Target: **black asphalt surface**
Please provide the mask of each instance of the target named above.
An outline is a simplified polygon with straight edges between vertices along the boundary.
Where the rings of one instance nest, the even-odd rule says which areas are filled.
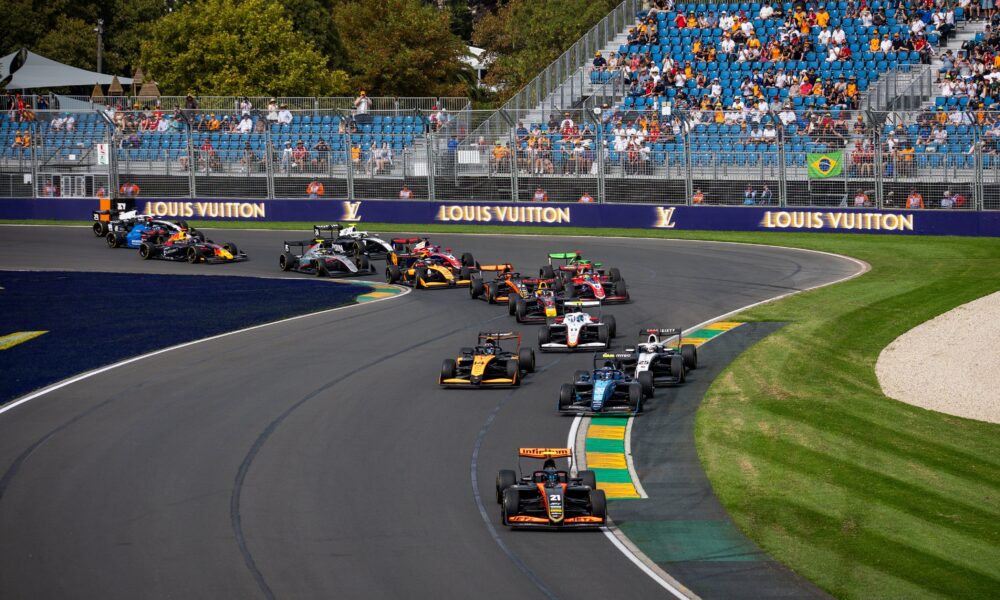
[[[62,388],[0,414],[0,598],[522,598],[666,597],[666,592],[631,563],[599,532],[510,532],[500,527],[493,487],[496,470],[515,466],[517,446],[565,445],[571,420],[555,415],[558,386],[591,361],[588,355],[538,355],[539,371],[518,390],[439,390],[435,382],[442,361],[473,341],[479,329],[518,329],[502,308],[470,300],[465,290],[415,291],[401,298],[294,320],[164,353]],[[829,256],[782,249],[696,242],[487,236],[433,236],[459,252],[470,250],[481,263],[510,261],[524,271],[535,272],[548,251],[577,250],[622,270],[634,302],[608,308],[623,335],[649,324],[690,326],[744,305],[855,273],[855,263]],[[0,227],[0,268],[169,273],[213,273],[276,276],[280,241],[302,233],[251,231],[211,232],[216,241],[234,241],[251,256],[247,263],[213,266],[141,261],[132,250],[109,250],[86,229]],[[525,325],[526,340],[535,341],[535,327]]]

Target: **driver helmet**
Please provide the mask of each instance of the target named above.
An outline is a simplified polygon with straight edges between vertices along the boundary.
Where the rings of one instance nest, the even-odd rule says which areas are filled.
[[[647,343],[650,344],[657,344],[659,340],[656,334],[650,334],[647,339]]]
[[[559,476],[557,472],[553,470],[547,470],[545,473],[545,481],[547,485],[553,486],[559,484]]]
[[[484,343],[484,353],[490,355],[494,354],[496,349],[494,341],[492,338],[487,338]]]

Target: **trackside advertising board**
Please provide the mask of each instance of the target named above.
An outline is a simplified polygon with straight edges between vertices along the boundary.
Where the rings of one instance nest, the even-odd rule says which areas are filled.
[[[493,203],[380,200],[190,200],[140,199],[135,204],[144,212],[166,218],[202,220],[336,222],[421,224],[510,225],[593,227],[719,231],[778,231],[924,235],[1000,236],[1000,212],[987,212],[935,210],[876,210],[866,209],[691,206],[636,204]],[[64,198],[0,199],[0,220],[42,219],[65,220],[89,220],[99,201],[93,199]]]

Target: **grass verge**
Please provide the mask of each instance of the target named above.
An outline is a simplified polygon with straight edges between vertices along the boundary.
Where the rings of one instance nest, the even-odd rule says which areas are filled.
[[[737,359],[710,388],[698,416],[696,434],[700,456],[716,491],[738,525],[771,554],[839,598],[1000,598],[1000,427],[914,408],[882,396],[873,368],[880,350],[903,332],[954,307],[1000,289],[1000,240],[979,238],[906,237],[840,234],[685,232],[659,230],[384,224],[364,223],[367,230],[681,238],[770,244],[820,250],[853,256],[871,264],[871,272],[859,278],[747,311],[741,319],[786,321],[790,324]],[[194,226],[310,230],[312,223],[224,223],[212,221]]]

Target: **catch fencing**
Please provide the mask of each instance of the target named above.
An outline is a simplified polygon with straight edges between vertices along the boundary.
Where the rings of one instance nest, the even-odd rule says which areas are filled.
[[[467,111],[373,110],[359,116],[350,108],[296,110],[281,123],[264,113],[252,115],[249,132],[231,131],[243,117],[237,110],[184,112],[176,124],[147,131],[152,111],[77,112],[71,131],[55,123],[65,112],[37,112],[33,121],[0,120],[0,197],[93,197],[139,195],[150,198],[333,199],[395,199],[492,202],[531,201],[617,203],[1000,210],[1000,113],[948,110],[846,111],[805,101],[736,111],[696,110],[679,112],[634,98],[613,109]],[[15,145],[24,135],[31,136],[27,147]]]

